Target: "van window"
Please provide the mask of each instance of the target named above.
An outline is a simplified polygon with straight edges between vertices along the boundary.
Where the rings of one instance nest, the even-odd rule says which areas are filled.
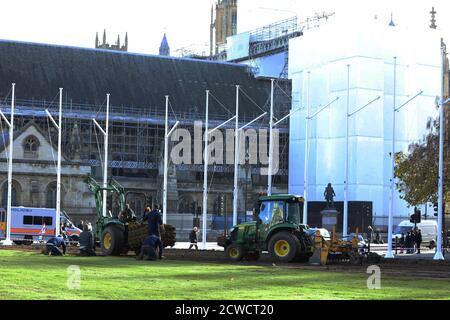
[[[23,224],[26,225],[32,225],[33,223],[33,216],[24,216],[23,219]]]
[[[42,226],[43,224],[48,225],[52,225],[53,218],[51,217],[34,216],[33,219],[33,224],[36,225]]]
[[[34,216],[33,220],[33,224],[36,225],[42,225],[43,223],[43,217],[39,216]]]

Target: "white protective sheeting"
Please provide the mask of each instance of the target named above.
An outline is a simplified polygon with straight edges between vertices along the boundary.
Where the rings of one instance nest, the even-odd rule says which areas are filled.
[[[341,99],[310,121],[310,151],[308,167],[308,201],[323,201],[323,191],[327,183],[332,182],[337,196],[335,201],[343,201],[344,195],[345,147],[345,124],[347,96],[347,65],[350,64],[350,113],[380,95],[379,100],[351,118],[349,128],[349,201],[372,201],[376,226],[386,225],[389,206],[390,156],[392,145],[392,117],[394,82],[394,56],[397,56],[397,107],[402,104],[422,90],[424,94],[413,101],[396,114],[396,151],[407,150],[409,144],[422,138],[425,133],[428,118],[437,116],[435,98],[440,93],[440,35],[438,31],[424,28],[419,30],[388,26],[380,20],[367,21],[359,25],[349,25],[345,19],[337,19],[317,29],[310,30],[302,37],[290,40],[289,75],[293,83],[293,108],[304,109],[292,116],[290,134],[289,193],[303,194],[304,171],[305,113],[307,94],[307,72],[310,71],[310,93],[311,113],[317,111],[320,105],[324,105],[337,97]],[[394,209],[394,223],[411,212],[395,190]]]

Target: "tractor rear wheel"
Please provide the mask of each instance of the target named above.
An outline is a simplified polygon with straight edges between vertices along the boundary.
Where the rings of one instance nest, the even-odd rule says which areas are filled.
[[[119,226],[112,225],[105,228],[102,234],[101,239],[101,249],[103,254],[116,256],[121,254],[123,250],[124,244],[124,233],[123,229]]]
[[[226,250],[226,254],[228,258],[234,261],[241,261],[244,257],[246,254],[245,250],[240,246],[235,244],[232,244],[228,246]]]
[[[271,254],[274,259],[280,262],[291,262],[295,259],[300,248],[300,242],[296,236],[286,231],[281,232],[277,233],[270,238],[268,246],[269,253]]]

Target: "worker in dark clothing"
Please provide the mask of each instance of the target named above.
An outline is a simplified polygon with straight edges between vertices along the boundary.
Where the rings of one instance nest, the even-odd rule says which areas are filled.
[[[156,260],[157,258],[157,250],[158,252],[159,259],[162,259],[162,254],[163,246],[160,238],[154,235],[149,235],[151,236],[146,237],[142,245],[140,253],[136,259],[139,260]]]
[[[405,239],[405,244],[406,252],[407,254],[411,254],[412,252],[412,245],[413,247],[412,240],[412,236],[410,231],[409,231],[406,236]]]
[[[144,215],[143,220],[148,222],[148,235],[154,235],[160,238],[160,227],[164,230],[161,214],[160,213],[157,205],[154,205],[152,211]]]
[[[380,230],[376,230],[375,233],[375,241],[372,243],[379,244],[384,244],[384,240],[382,239]]]
[[[66,246],[64,238],[61,234],[56,237],[54,237],[48,240],[46,244],[46,254],[49,255],[56,256],[60,256],[65,255],[66,251]],[[62,248],[62,253],[60,248],[60,247]]]
[[[136,216],[134,212],[131,208],[129,204],[126,204],[125,208],[121,214],[120,219],[126,223],[134,221],[136,221]]]
[[[417,250],[417,254],[420,254],[420,249],[422,241],[422,236],[420,228],[416,233],[415,239]]]
[[[144,214],[143,221],[147,221],[148,223],[148,235],[151,236],[153,235],[157,237],[161,241],[160,227],[163,231],[164,229],[162,218],[160,213],[158,205],[154,204],[156,205],[153,205],[153,210],[149,212],[146,210],[148,213]],[[162,256],[163,248],[162,243],[161,244],[159,253],[161,259]]]
[[[196,225],[190,233],[189,238],[191,244],[190,245],[189,250],[193,247],[195,246],[195,249],[198,250],[198,244],[197,246],[198,240],[198,230]]]
[[[86,224],[83,225],[83,231],[81,232],[79,237],[80,253],[81,256],[96,256],[95,249],[95,242],[93,233],[90,225],[86,223]]]
[[[403,233],[401,234],[400,243],[399,242],[401,250],[400,253],[403,254],[405,246],[405,234]]]

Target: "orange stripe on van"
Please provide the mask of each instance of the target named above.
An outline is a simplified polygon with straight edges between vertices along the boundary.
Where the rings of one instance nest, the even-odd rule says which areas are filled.
[[[11,233],[26,233],[41,234],[41,229],[31,229],[15,228],[11,228]],[[50,230],[46,230],[45,233],[47,235],[54,235],[54,230],[52,229]]]

